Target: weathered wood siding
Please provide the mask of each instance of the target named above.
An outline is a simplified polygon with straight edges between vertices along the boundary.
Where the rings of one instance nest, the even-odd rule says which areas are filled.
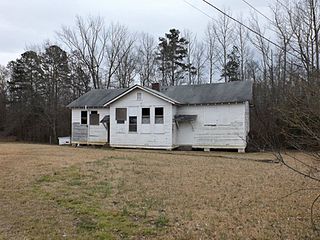
[[[86,125],[81,125],[80,123],[76,122],[72,124],[72,143],[86,143],[88,140],[88,126]]]
[[[177,142],[177,133],[178,135],[177,131],[177,129],[178,131],[177,126],[174,120],[173,120],[172,123],[172,138],[173,146],[177,147],[179,146]],[[176,106],[172,106],[172,113],[173,119],[175,118],[174,117],[177,113],[177,111],[178,107]]]
[[[229,148],[244,149],[246,146],[246,137],[249,130],[248,116],[249,116],[247,112],[248,104],[242,103],[238,104],[205,105],[199,106],[181,106],[177,108],[177,114],[197,115],[197,119],[193,122],[189,123],[190,122],[179,123],[177,126],[177,140],[176,144],[181,145],[190,145],[194,147],[205,148]]]
[[[250,108],[248,100],[246,103],[245,101],[245,122],[246,132],[246,136],[249,133],[250,129]]]
[[[120,99],[110,105],[110,145],[116,147],[127,147],[150,148],[158,148],[171,149],[173,145],[172,128],[173,121],[172,120],[173,115],[172,112],[172,104],[169,103],[150,94],[140,90],[135,90]],[[115,108],[127,108],[127,119],[124,124],[117,124],[115,114]],[[164,107],[164,124],[155,124],[155,107]],[[137,133],[129,132],[129,116],[137,116]],[[142,124],[142,108],[150,108],[150,124]],[[142,94],[142,99],[137,101],[137,94],[138,92]]]
[[[90,111],[98,111],[100,120],[106,115],[110,115],[110,145],[116,147],[160,148],[169,149],[182,145],[187,145],[202,148],[229,148],[244,149],[246,146],[246,141],[249,130],[249,102],[236,104],[207,105],[187,106],[176,106],[152,95],[143,91],[137,89],[115,102],[111,104],[110,108],[92,109],[87,109],[88,119],[88,124],[81,126],[81,109],[72,109],[72,143],[102,144],[108,142],[108,134],[107,130],[102,124],[96,125],[90,125]],[[115,116],[115,108],[127,108],[127,119],[124,124],[117,124]],[[176,114],[197,115],[197,119],[193,122],[185,122],[176,124],[173,119]],[[164,124],[155,124],[155,107],[164,107]],[[150,108],[150,124],[142,124],[142,108]],[[129,116],[137,116],[137,132],[129,132]],[[137,101],[137,93],[142,93],[142,99]]]
[[[107,108],[100,108],[98,109],[72,109],[72,143],[102,144],[108,142],[108,135],[107,130],[104,126],[104,125],[100,123],[99,125],[90,125],[90,112],[93,111],[97,111],[99,115],[99,123],[105,115],[109,115],[109,109]],[[85,124],[81,124],[81,111],[87,111],[87,118],[88,124],[84,125]]]

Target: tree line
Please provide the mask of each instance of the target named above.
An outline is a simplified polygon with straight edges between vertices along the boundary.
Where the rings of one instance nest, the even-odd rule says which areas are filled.
[[[254,97],[251,110],[251,146],[256,148],[285,147],[297,147],[297,139],[308,139],[314,142],[308,146],[319,147],[319,84],[319,31],[320,27],[319,2],[315,0],[295,0],[286,5],[277,0],[271,7],[273,15],[263,27],[259,22],[257,15],[253,14],[250,19],[237,18],[245,24],[240,25],[225,15],[219,15],[209,22],[202,37],[186,30],[171,29],[158,39],[147,33],[136,33],[131,31],[124,25],[112,23],[107,25],[101,17],[77,17],[73,26],[64,26],[56,32],[57,42],[45,44],[26,51],[17,59],[0,68],[0,130],[6,135],[14,135],[20,139],[42,142],[56,141],[57,136],[70,134],[70,113],[64,106],[92,88],[122,88],[129,87],[136,83],[146,86],[158,81],[161,85],[200,84],[207,83],[250,80],[254,82]],[[270,30],[270,37],[266,37],[266,30]],[[230,11],[224,10],[231,16]]]

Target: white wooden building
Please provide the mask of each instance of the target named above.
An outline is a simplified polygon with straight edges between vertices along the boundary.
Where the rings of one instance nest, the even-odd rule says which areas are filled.
[[[136,85],[130,88],[125,89],[91,90],[68,105],[72,110],[72,126],[71,143],[76,144],[108,144],[112,147],[145,148],[160,149],[171,149],[181,146],[189,146],[195,148],[202,148],[206,150],[215,149],[237,149],[241,152],[245,151],[250,126],[249,121],[249,103],[252,97],[252,81],[237,82],[167,87],[160,88],[159,85],[154,85],[153,89]]]

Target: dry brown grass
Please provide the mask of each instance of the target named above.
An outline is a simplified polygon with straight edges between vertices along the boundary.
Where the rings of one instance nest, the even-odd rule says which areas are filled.
[[[62,147],[30,144],[0,143],[0,239],[94,239],[238,239],[312,239],[317,237],[310,224],[310,204],[318,192],[312,191],[304,191],[285,196],[299,189],[314,188],[314,183],[297,175],[279,164],[262,162],[272,158],[272,154],[265,153],[244,154],[228,153],[179,152],[99,149]]]

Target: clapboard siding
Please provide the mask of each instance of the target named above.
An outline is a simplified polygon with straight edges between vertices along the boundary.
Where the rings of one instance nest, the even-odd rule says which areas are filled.
[[[172,140],[173,144],[175,147],[179,146],[177,142],[177,126],[174,120],[173,119],[172,124]],[[174,119],[174,117],[177,113],[177,108],[179,107],[175,106],[172,106],[172,118]]]
[[[172,140],[172,104],[141,90],[138,89],[131,92],[110,105],[110,145],[116,147],[130,147],[153,148],[164,148],[168,149],[172,148],[173,143]],[[127,108],[127,119],[124,124],[117,124],[115,116],[115,108]],[[164,124],[155,124],[155,107],[164,107]],[[129,116],[137,116],[137,132],[135,133],[129,132]],[[150,108],[150,124],[142,124],[142,108]],[[142,94],[142,100],[137,100],[137,94],[138,92]]]
[[[219,148],[235,148],[244,149],[246,146],[246,135],[248,128],[246,121],[246,108],[247,104],[243,103],[238,104],[205,105],[189,106],[181,106],[177,108],[177,114],[197,115],[197,119],[193,122],[177,123],[177,145],[190,145],[194,147]]]
[[[90,125],[90,112],[93,111],[97,111],[99,115],[99,123],[105,115],[109,115],[109,109],[107,108],[100,108],[98,109],[72,109],[72,143],[89,143],[87,144],[94,143],[102,144],[108,142],[108,137],[107,130],[101,122],[99,125]],[[81,124],[81,111],[87,111],[88,124],[85,125]]]
[[[248,134],[250,130],[250,115],[249,102],[246,102],[245,105],[245,121],[246,133]]]

